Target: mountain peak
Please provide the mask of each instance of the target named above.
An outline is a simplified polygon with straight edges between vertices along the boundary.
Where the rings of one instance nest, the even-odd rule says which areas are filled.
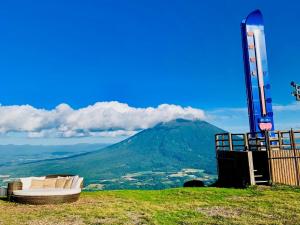
[[[201,129],[212,129],[212,128],[221,130],[219,129],[221,128],[216,127],[213,125],[205,121],[198,119],[191,120],[179,118],[179,119],[172,120],[167,122],[162,122],[156,125],[152,128],[149,129],[160,129],[165,128],[188,127],[197,127]],[[144,130],[147,131],[147,130],[148,129]]]
[[[204,122],[204,121],[197,119],[187,119],[179,118],[165,122],[158,123],[158,124],[153,127],[166,126],[168,126],[181,125],[181,126],[185,124],[190,124],[200,122]]]

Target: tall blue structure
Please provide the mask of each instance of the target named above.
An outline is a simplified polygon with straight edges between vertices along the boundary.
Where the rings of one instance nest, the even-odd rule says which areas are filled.
[[[260,11],[256,10],[248,15],[247,18],[242,21],[241,25],[243,49],[244,61],[244,65],[246,84],[248,104],[248,109],[250,129],[250,133],[269,131],[273,131],[274,129],[272,101],[270,90],[269,74],[268,69],[264,30],[263,17]]]

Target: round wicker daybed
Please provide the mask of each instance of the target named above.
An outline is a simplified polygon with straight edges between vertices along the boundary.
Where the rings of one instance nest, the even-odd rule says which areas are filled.
[[[20,178],[20,180],[12,182],[8,184],[8,197],[9,201],[26,204],[35,204],[33,205],[42,204],[52,204],[67,203],[74,202],[78,200],[83,186],[83,179],[78,176],[62,175],[49,175],[45,177],[40,177]],[[31,182],[35,182],[33,180],[43,183],[51,182],[52,186],[44,186],[41,188],[37,188],[33,187]],[[53,186],[53,184],[56,180],[56,186],[57,184],[57,179],[61,182],[65,181],[62,179],[69,180],[68,187],[64,186],[64,187]]]

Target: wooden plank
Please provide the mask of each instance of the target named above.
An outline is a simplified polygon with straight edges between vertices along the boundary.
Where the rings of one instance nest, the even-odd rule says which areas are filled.
[[[250,185],[254,185],[256,184],[255,181],[254,173],[253,160],[252,152],[250,151],[247,152],[248,158],[249,173],[250,181]]]
[[[298,157],[296,160],[297,164],[296,162],[297,166],[298,172],[299,170],[300,172],[300,160]],[[299,185],[300,176],[299,171],[298,174],[296,174],[298,180],[298,184],[297,184],[299,187],[300,183]]]

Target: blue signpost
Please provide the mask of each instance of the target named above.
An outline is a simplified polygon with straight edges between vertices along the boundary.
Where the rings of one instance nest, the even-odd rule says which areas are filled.
[[[247,18],[242,21],[241,25],[243,49],[244,61],[244,65],[246,84],[248,104],[248,109],[250,129],[250,133],[261,133],[262,136],[265,131],[274,131],[274,126],[272,104],[271,91],[270,93],[271,86],[270,86],[266,51],[263,18],[260,11],[256,10],[248,15]]]

